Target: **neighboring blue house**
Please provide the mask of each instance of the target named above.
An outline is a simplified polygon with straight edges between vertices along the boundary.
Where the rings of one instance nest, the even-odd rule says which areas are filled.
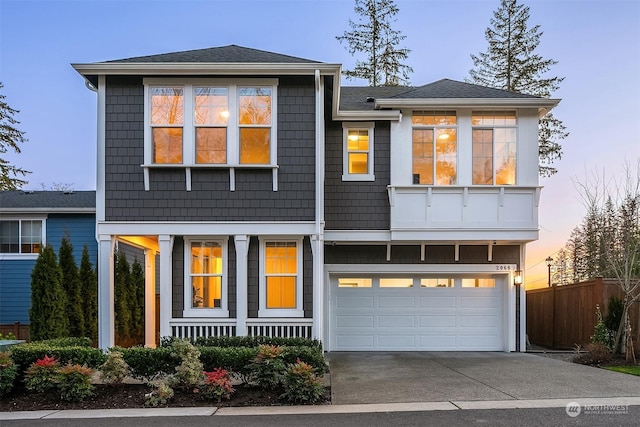
[[[97,257],[97,243],[95,233],[95,191],[75,191],[71,192],[47,191],[22,191],[0,191],[0,325],[12,325],[16,322],[28,325],[31,293],[30,287],[31,273],[42,245],[51,244],[57,255],[63,237],[68,234],[74,249],[74,256],[79,267],[84,245],[88,246],[92,264],[95,269]]]
[[[538,170],[538,120],[560,101],[515,93],[444,79],[418,87],[342,87],[340,64],[326,63],[233,45],[86,64],[72,64],[97,96],[97,210],[99,321],[99,344],[103,349],[114,345],[114,248],[123,241],[145,251],[145,344],[154,345],[156,335],[185,337],[231,335],[308,336],[322,340],[327,351],[433,350],[525,351],[525,296],[522,281],[526,244],[538,238],[538,205],[541,189]]]

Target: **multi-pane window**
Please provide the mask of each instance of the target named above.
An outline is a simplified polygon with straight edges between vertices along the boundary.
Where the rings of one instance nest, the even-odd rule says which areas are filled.
[[[220,309],[227,306],[225,299],[223,281],[223,267],[224,265],[223,246],[221,242],[209,241],[192,241],[190,244],[190,258],[189,275],[191,283],[191,309],[198,309],[206,308],[213,309]]]
[[[182,87],[150,87],[151,109],[150,120],[152,137],[153,153],[153,163],[159,163],[180,164],[183,160],[183,136],[184,114],[184,92]]]
[[[148,90],[148,126],[146,163],[155,165],[170,164],[179,164],[187,166],[216,165],[227,165],[231,167],[243,165],[275,165],[275,101],[277,80],[255,80],[255,84],[239,84],[230,80],[194,80],[190,83],[170,84],[172,80],[148,79],[145,83]],[[248,79],[243,82],[254,81]]]
[[[517,145],[516,112],[498,112],[484,111],[472,113],[472,130],[473,184],[478,185],[516,185]]]
[[[282,241],[263,241],[261,247],[261,265],[262,275],[260,285],[260,307],[259,316],[282,316],[302,316],[302,255],[301,240],[284,240]]]
[[[43,241],[42,228],[42,220],[2,220],[0,223],[0,253],[27,254],[37,254],[40,250]]]
[[[270,158],[272,107],[272,91],[270,87],[242,87],[238,89],[239,107],[239,128],[240,164],[270,164]]]
[[[196,163],[201,164],[225,164],[227,161],[227,127],[229,115],[228,98],[228,89],[225,87],[194,87],[194,94],[195,98],[194,103],[195,140],[196,142]]]
[[[457,119],[455,111],[415,111],[412,117],[413,167],[412,166],[413,184],[442,185],[455,185],[457,181]]]
[[[375,179],[373,168],[373,151],[374,123],[343,123],[344,142],[343,145],[343,180],[348,181],[371,181]]]

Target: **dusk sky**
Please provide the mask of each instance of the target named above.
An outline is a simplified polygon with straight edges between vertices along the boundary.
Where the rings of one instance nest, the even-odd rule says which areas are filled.
[[[355,60],[335,38],[348,29],[348,18],[355,19],[353,0],[171,1],[82,0],[64,1],[0,0],[0,78],[7,104],[21,112],[16,116],[29,141],[22,146],[22,154],[5,156],[19,166],[31,171],[25,189],[49,188],[55,183],[69,184],[76,190],[96,189],[96,94],[85,87],[83,78],[69,65],[233,44],[352,67]],[[529,28],[539,24],[544,33],[537,54],[559,61],[549,75],[566,77],[554,97],[562,99],[554,114],[563,121],[571,135],[562,142],[564,154],[554,177],[540,179],[544,187],[540,203],[540,240],[527,246],[526,287],[546,286],[545,258],[563,247],[572,229],[580,223],[585,211],[574,183],[595,171],[617,176],[627,160],[633,164],[640,158],[640,0],[524,0],[530,8]],[[486,50],[487,43],[483,35],[500,0],[396,0],[399,11],[395,28],[407,36],[402,45],[412,50],[407,62],[413,69],[411,85],[421,85],[445,78],[464,81],[473,65],[470,56]],[[347,85],[366,85],[364,81],[346,81]]]

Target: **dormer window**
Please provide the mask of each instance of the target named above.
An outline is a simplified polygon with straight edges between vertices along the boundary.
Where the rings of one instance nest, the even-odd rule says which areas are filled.
[[[375,181],[373,165],[374,141],[374,123],[369,122],[365,123],[343,123],[343,181]]]

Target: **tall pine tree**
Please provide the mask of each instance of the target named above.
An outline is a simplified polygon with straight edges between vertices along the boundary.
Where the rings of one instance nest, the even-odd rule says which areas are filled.
[[[31,275],[31,307],[29,312],[30,324],[30,340],[35,341],[68,336],[68,318],[66,312],[67,301],[62,285],[62,272],[58,264],[54,250],[50,245],[42,247]]]
[[[129,295],[131,319],[130,320],[130,328],[132,337],[137,344],[144,344],[144,291],[145,293],[144,268],[136,257],[131,267],[130,288],[130,297]]]
[[[396,21],[395,17],[399,11],[393,0],[356,0],[354,9],[359,18],[357,23],[349,19],[350,31],[345,31],[342,36],[336,37],[339,42],[347,44],[347,50],[353,55],[362,53],[366,56],[364,60],[357,60],[353,70],[344,70],[343,74],[349,78],[361,78],[367,80],[370,86],[391,86],[406,85],[410,83],[409,74],[414,70],[405,63],[411,50],[399,46],[400,42],[406,38],[401,32],[393,29],[392,24]]]
[[[82,288],[81,289],[82,300],[84,301],[83,308],[83,316],[85,324],[85,335],[90,338],[94,344],[97,344],[97,277],[90,260],[88,246],[84,244],[79,273]]]
[[[546,75],[553,65],[557,64],[556,60],[542,58],[536,51],[543,33],[538,25],[528,29],[529,8],[515,0],[501,0],[500,6],[495,12],[485,33],[485,37],[489,45],[486,52],[471,56],[474,66],[467,81],[474,84],[542,97],[550,97],[558,88],[564,77],[550,77]],[[565,125],[550,111],[540,119],[538,136],[539,148],[539,172],[541,176],[551,176],[558,170],[550,165],[562,157],[562,148],[559,141],[568,136]]]
[[[80,279],[79,273],[75,259],[73,255],[73,247],[68,236],[64,236],[59,250],[59,263],[62,274],[62,282],[63,288],[67,297],[67,307],[66,311],[69,321],[69,335],[75,337],[85,337],[85,326],[83,308],[84,303],[81,292],[82,285]]]
[[[26,142],[25,133],[19,130],[13,126],[21,123],[13,117],[20,111],[11,108],[5,101],[5,95],[0,94],[0,154],[3,154],[11,150],[17,153],[21,152],[19,144]],[[32,173],[12,164],[4,158],[0,157],[0,190],[14,190],[20,188],[28,182],[20,178]],[[0,90],[4,87],[0,82]]]
[[[116,339],[116,344],[129,343],[130,339],[131,313],[130,315],[129,300],[131,297],[129,292],[130,274],[130,267],[128,262],[124,253],[116,253],[114,262],[115,266],[114,295],[114,316],[115,330],[117,334]]]

